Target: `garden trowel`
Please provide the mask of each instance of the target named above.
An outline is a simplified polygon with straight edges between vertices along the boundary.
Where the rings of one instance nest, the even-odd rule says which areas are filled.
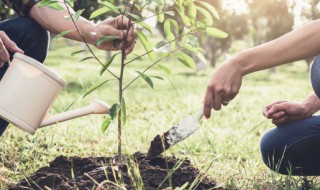
[[[203,107],[193,116],[189,115],[185,118],[181,120],[177,126],[174,126],[164,133],[155,137],[151,143],[151,145],[148,152],[148,157],[155,157],[176,144],[182,141],[196,131],[200,126],[198,122],[203,116]]]

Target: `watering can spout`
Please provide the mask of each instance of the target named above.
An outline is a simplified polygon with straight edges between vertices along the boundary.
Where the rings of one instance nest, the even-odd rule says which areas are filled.
[[[43,127],[57,123],[58,123],[69,120],[79,117],[91,114],[108,114],[110,106],[107,104],[99,100],[92,100],[90,104],[87,106],[61,113],[54,115],[47,114],[44,118],[41,124],[41,127]]]

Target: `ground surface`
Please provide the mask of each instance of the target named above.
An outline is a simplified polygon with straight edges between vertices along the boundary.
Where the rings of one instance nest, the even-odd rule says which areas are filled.
[[[201,128],[185,140],[164,153],[166,157],[174,155],[178,158],[187,157],[195,168],[216,180],[217,184],[226,188],[246,189],[281,190],[301,189],[301,179],[297,177],[279,175],[270,171],[262,162],[259,145],[262,135],[274,125],[262,116],[263,106],[278,100],[303,101],[312,91],[305,62],[302,61],[276,68],[276,74],[271,74],[267,71],[263,71],[244,77],[240,93],[227,107],[223,107],[219,112],[214,111],[210,120],[201,120]],[[204,71],[196,72],[186,68],[173,57],[160,63],[171,69],[172,74],[168,75],[157,67],[147,72],[148,75],[162,76],[164,80],[153,79],[154,89],[150,88],[144,80],[140,79],[130,88],[124,92],[127,108],[127,124],[123,128],[123,153],[130,155],[138,151],[147,152],[154,137],[164,132],[189,114],[194,114],[200,108],[209,78],[215,69],[211,67]],[[0,140],[0,189],[7,190],[7,183],[14,184],[44,167],[58,156],[75,157],[111,157],[117,154],[117,128],[116,123],[112,123],[105,133],[100,128],[105,116],[99,115],[91,115],[37,130],[34,136],[29,135],[11,125]],[[84,58],[90,56],[89,52],[72,57],[69,53],[83,49],[81,45],[68,46],[62,39],[57,40],[49,53],[46,64],[60,73],[68,83],[67,87],[61,93],[50,110],[53,114],[65,111],[74,100],[78,99],[71,109],[87,105],[91,99],[100,99],[111,105],[117,102],[117,82],[113,80],[107,83],[98,90],[82,99],[82,95],[93,86],[112,78],[106,72],[104,76],[99,75],[101,67],[97,62],[90,60],[79,62]],[[151,63],[150,59],[146,58],[130,65],[125,72],[125,84],[129,83],[134,77],[135,70],[142,71]],[[109,68],[119,74],[119,56]],[[320,182],[318,178],[310,178],[312,188],[320,189]],[[231,54],[247,47],[245,42],[233,48]],[[144,52],[138,42],[136,51],[139,55]],[[99,58],[104,59],[104,52],[97,51]],[[132,53],[128,58],[128,61],[135,57]],[[218,61],[220,65],[225,58]]]
[[[160,189],[164,189],[168,187],[181,187],[188,183],[188,187],[184,188],[201,189],[212,189],[216,186],[216,182],[205,176],[200,174],[199,171],[192,166],[189,160],[180,160],[174,157],[165,157],[159,156],[152,158],[146,158],[147,155],[137,152],[131,158],[125,157],[124,159],[127,164],[120,166],[117,165],[118,161],[118,157],[90,157],[86,158],[72,157],[68,158],[63,156],[58,157],[50,163],[48,167],[41,168],[29,177],[23,180],[14,187],[10,188],[10,190],[36,189],[47,189],[45,188],[64,190],[71,190],[75,187],[81,190],[86,189],[100,188],[103,189],[120,189],[123,187],[127,189],[138,189],[143,186],[147,190]],[[122,174],[123,183],[118,183],[119,178],[117,174],[120,170]],[[138,171],[141,174],[133,174]]]

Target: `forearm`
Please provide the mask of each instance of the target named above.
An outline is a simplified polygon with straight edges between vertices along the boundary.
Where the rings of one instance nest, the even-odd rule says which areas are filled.
[[[312,115],[316,112],[320,110],[320,101],[316,94],[314,93],[310,95],[303,103],[303,104],[305,108],[305,116],[307,117]]]
[[[30,11],[29,16],[39,23],[43,27],[49,31],[55,34],[65,31],[72,31],[65,36],[66,37],[75,40],[79,41],[83,41],[72,20],[71,19],[67,19],[64,17],[69,16],[69,14],[65,5],[62,1],[60,6],[64,7],[64,10],[56,10],[46,7],[38,7],[38,5],[34,5]],[[82,17],[80,17],[76,23],[78,27],[81,34],[88,43],[94,44],[97,39],[94,33],[95,28],[95,24]],[[74,13],[73,9],[69,7],[70,13]]]
[[[264,44],[244,51],[240,53],[234,57],[235,61],[238,65],[238,67],[244,75],[252,72],[269,68],[290,62],[299,60],[310,57],[315,56],[320,52],[320,20],[314,21],[279,38]]]

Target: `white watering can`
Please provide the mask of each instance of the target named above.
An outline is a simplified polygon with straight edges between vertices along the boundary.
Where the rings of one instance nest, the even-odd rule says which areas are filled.
[[[47,67],[34,59],[20,53],[16,53],[5,74],[0,82],[0,117],[19,128],[33,135],[37,129],[46,126],[79,117],[90,114],[108,114],[110,106],[102,101],[97,100],[93,100],[90,105],[80,108],[55,115],[50,115],[48,111],[51,106],[60,92],[66,85],[66,83],[59,74],[51,70]]]

